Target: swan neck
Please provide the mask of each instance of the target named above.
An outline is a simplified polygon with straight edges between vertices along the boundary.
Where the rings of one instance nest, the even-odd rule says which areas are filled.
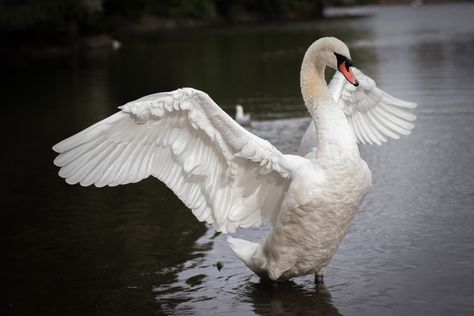
[[[325,72],[326,64],[317,58],[317,46],[311,46],[306,53],[302,65],[300,75],[300,80],[302,95],[306,106],[311,114],[313,114],[316,108],[321,104],[329,102],[333,100],[330,94],[325,78]]]
[[[303,60],[301,71],[301,89],[305,104],[313,118],[316,128],[318,147],[316,156],[319,161],[326,159],[333,162],[338,156],[340,159],[355,158],[360,157],[354,135],[342,109],[336,105],[334,100],[329,91],[324,75],[326,64],[318,56],[321,51],[317,42],[308,49]]]
[[[327,159],[330,161],[336,161],[340,159],[346,160],[349,158],[360,158],[359,153],[355,137],[342,109],[332,102],[330,103],[323,103],[317,106],[313,114],[313,118],[317,130],[316,134],[317,144],[317,151],[315,156],[319,159]]]

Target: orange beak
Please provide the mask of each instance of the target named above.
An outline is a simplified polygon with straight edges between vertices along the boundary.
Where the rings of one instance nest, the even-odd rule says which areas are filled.
[[[346,62],[345,61],[341,63],[338,68],[339,70],[349,82],[355,86],[358,86],[359,84],[351,68],[346,66]]]

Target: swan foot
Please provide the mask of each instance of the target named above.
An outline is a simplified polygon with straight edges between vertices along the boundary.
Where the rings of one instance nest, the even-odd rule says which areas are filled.
[[[315,274],[315,283],[316,285],[320,284],[324,284],[324,275],[322,274]]]

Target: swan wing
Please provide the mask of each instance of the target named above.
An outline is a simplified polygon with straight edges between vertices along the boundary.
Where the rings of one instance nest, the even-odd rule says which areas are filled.
[[[289,171],[283,167],[285,158],[274,146],[244,129],[231,118],[205,93],[191,88],[185,88],[170,92],[150,95],[121,106],[121,111],[58,143],[52,149],[59,153],[54,163],[61,168],[58,174],[71,184],[110,186],[137,182],[151,175],[164,182],[184,203],[200,221],[205,221],[221,232],[233,232],[239,226],[245,227],[259,225],[272,218],[279,211],[284,195],[289,185]]]
[[[354,73],[359,82],[359,86],[356,87],[348,82],[340,72],[336,72],[328,86],[330,92],[336,102],[343,110],[353,130],[358,143],[369,144],[376,144],[380,145],[385,142],[390,138],[398,139],[402,135],[409,135],[414,127],[414,122],[417,116],[409,111],[413,109],[418,105],[416,103],[404,101],[390,95],[377,87],[374,81],[356,68],[352,67]],[[317,145],[316,136],[317,131],[312,119],[300,143],[299,151],[299,155],[304,156],[313,152]]]
[[[377,87],[374,80],[364,74],[356,68],[352,67],[354,73],[359,82],[359,86],[355,86],[349,83],[340,72],[337,72],[329,84],[329,88],[338,105],[341,106],[350,124],[359,143],[368,144],[376,144],[380,145],[385,142],[390,138],[398,139],[402,135],[409,135],[414,127],[414,122],[417,116],[409,111],[413,109],[418,105],[415,103],[405,101],[394,97],[383,91]]]

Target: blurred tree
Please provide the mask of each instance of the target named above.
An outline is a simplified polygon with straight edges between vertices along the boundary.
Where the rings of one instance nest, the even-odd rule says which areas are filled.
[[[187,18],[203,20],[213,19],[217,17],[217,13],[215,4],[215,0],[166,0],[162,1],[148,1],[148,13],[161,17],[184,19]]]
[[[30,0],[0,0],[0,31],[22,31],[35,29],[38,30],[50,30],[54,29],[60,31],[69,30],[71,23],[79,25],[88,22],[89,18],[102,12],[102,0],[44,0],[40,1]]]
[[[315,16],[321,16],[324,3],[324,1],[296,0],[215,0],[215,2],[219,15],[226,19],[233,20],[252,16],[264,18],[288,18],[294,16],[304,17]]]
[[[206,22],[221,21],[236,21],[314,17],[322,15],[324,5],[331,4],[349,4],[373,2],[369,0],[235,0],[93,0],[0,0],[0,37],[19,37],[19,35],[32,36],[39,34],[45,37],[60,37],[75,38],[82,34],[98,33],[110,31],[116,27],[140,22],[143,17],[154,17],[170,19],[178,21],[189,20],[198,20]]]
[[[104,9],[104,12],[107,16],[122,17],[129,19],[136,19],[140,17],[142,13],[145,9],[147,4],[151,0],[136,0],[132,1],[128,0],[97,0],[102,2],[102,5]]]

